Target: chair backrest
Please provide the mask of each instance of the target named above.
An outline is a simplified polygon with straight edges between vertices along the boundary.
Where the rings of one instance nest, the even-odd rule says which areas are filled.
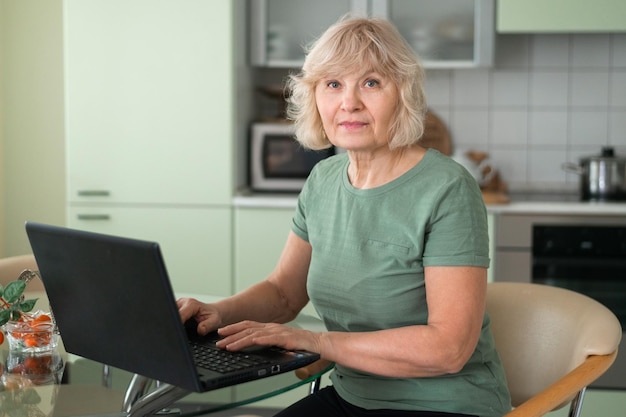
[[[0,283],[4,286],[10,282],[17,280],[21,272],[26,269],[37,270],[38,268],[34,257],[31,253],[30,254],[22,255],[0,258]],[[30,281],[27,287],[27,291],[44,291],[43,283],[39,279],[35,279]]]
[[[498,282],[488,284],[487,301],[487,311],[491,319],[491,324],[498,352],[503,362],[512,399],[512,405],[516,407],[553,383],[579,365],[590,355],[606,355],[616,351],[622,336],[621,326],[616,316],[605,306],[589,297],[573,291],[546,285],[522,283]],[[564,401],[558,408],[566,404]]]

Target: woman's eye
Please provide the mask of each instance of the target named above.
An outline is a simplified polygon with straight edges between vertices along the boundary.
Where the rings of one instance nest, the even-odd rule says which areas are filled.
[[[379,81],[375,80],[369,80],[365,82],[365,86],[368,87],[374,87],[378,85],[379,85]]]
[[[335,88],[339,88],[340,85],[339,82],[335,81],[331,81],[327,83],[327,86],[334,89]]]

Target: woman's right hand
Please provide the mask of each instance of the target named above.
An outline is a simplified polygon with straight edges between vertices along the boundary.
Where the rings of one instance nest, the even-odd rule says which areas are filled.
[[[203,303],[196,299],[192,298],[181,298],[176,301],[181,319],[183,323],[191,319],[195,320],[197,324],[197,331],[199,335],[205,335],[215,330],[222,325],[222,318],[217,308],[212,304]]]

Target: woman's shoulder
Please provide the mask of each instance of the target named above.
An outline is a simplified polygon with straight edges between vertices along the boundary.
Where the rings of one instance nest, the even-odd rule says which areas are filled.
[[[414,168],[406,181],[408,189],[413,191],[414,195],[419,195],[423,197],[430,196],[435,200],[446,196],[452,194],[458,193],[459,195],[468,193],[475,194],[479,189],[477,182],[465,168],[450,157],[445,155],[434,149],[429,149],[424,156],[421,162]]]
[[[322,160],[317,163],[314,167],[311,174],[314,175],[324,175],[335,172],[339,172],[344,169],[348,160],[347,153],[341,152],[336,154]]]
[[[343,172],[345,172],[348,158],[346,153],[339,153],[317,162],[311,171],[305,183],[304,190],[309,194],[314,192],[314,190],[326,189],[333,184],[340,184]]]
[[[424,165],[436,175],[443,178],[443,177],[456,178],[458,179],[463,178],[467,178],[469,174],[464,168],[451,157],[444,154],[435,149],[428,149],[423,159]]]

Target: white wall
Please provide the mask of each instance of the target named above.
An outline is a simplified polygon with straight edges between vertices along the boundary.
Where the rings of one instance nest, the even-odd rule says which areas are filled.
[[[36,220],[51,223],[62,224],[65,219],[65,180],[62,41],[62,0],[0,0],[0,57],[1,95],[2,105],[0,109],[2,152],[1,156],[3,185],[0,236],[0,256],[6,256],[30,252],[23,224],[25,220]]]
[[[434,70],[427,73],[427,96],[430,106],[448,125],[457,148],[488,151],[512,189],[576,189],[580,179],[577,175],[565,172],[560,165],[565,162],[577,162],[580,156],[599,155],[602,145],[613,145],[622,157],[626,155],[626,34],[587,34],[583,35],[501,35],[497,37],[496,65],[492,68],[473,70]]]

